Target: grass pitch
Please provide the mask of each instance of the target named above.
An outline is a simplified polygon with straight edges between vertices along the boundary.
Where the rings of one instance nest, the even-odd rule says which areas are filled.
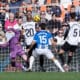
[[[76,72],[67,72],[63,73],[59,72],[3,72],[1,73],[0,74],[0,80],[80,80],[80,73]]]

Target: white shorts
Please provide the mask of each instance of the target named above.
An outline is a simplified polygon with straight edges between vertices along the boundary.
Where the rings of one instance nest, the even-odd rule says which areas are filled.
[[[50,51],[52,50],[46,49],[38,49],[36,48],[33,52],[33,56],[36,57],[40,55],[45,55],[48,59],[52,59],[54,56],[52,52]]]

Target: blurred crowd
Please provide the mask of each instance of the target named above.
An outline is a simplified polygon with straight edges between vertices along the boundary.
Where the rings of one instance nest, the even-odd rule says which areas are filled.
[[[40,15],[41,21],[39,22],[44,22],[49,25],[48,26],[48,27],[50,30],[55,29],[51,32],[53,33],[60,29],[62,24],[64,23],[68,23],[70,20],[70,14],[71,12],[75,12],[76,14],[76,20],[80,21],[78,20],[80,20],[79,14],[80,16],[80,2],[79,0],[79,5],[75,6],[72,1],[72,4],[68,7],[70,8],[65,8],[61,5],[57,4],[48,5],[50,4],[47,5],[40,4],[42,3],[38,1],[40,1],[40,0],[35,0],[36,1],[30,0],[0,0],[0,23],[4,26],[6,19],[7,21],[10,17],[9,18],[10,13],[13,13],[15,16],[14,17],[17,21],[18,17],[22,17],[23,21],[23,23],[26,22],[28,17],[32,18],[33,20],[33,16],[38,15]],[[44,4],[46,3],[46,0],[41,0],[42,2],[44,2]],[[54,14],[56,15],[53,15]]]

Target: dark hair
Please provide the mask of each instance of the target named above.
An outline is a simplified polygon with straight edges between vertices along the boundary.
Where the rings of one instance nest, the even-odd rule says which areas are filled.
[[[30,10],[28,10],[27,13],[30,12],[32,15],[32,11]]]
[[[44,23],[40,23],[39,26],[42,30],[45,30],[46,26],[46,24]]]
[[[52,13],[52,16],[56,15],[54,14],[56,13]]]
[[[71,19],[75,19],[76,15],[76,13],[75,12],[71,12],[70,15]]]
[[[71,5],[71,8],[75,8],[75,6],[73,5]]]

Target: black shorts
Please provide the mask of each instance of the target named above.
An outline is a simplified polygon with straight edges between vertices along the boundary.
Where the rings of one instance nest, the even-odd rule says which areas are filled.
[[[78,46],[71,45],[67,42],[65,42],[63,46],[60,48],[63,49],[65,51],[75,52],[75,51],[77,47]]]
[[[28,59],[32,54],[32,52],[36,47],[36,43],[31,49],[27,55],[28,55]],[[29,45],[27,45],[26,48],[27,49],[31,46]]]

